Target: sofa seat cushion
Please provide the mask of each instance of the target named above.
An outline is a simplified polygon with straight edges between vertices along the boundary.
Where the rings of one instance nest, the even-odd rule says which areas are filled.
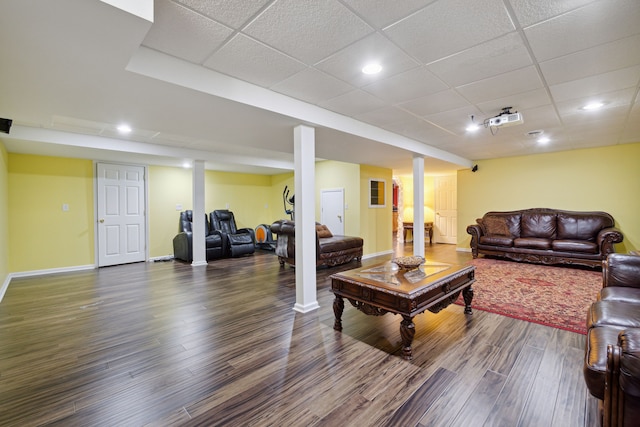
[[[626,302],[602,300],[596,302],[591,305],[587,313],[587,328],[606,326],[614,326],[624,328],[640,328],[640,305]]]
[[[607,357],[607,345],[618,343],[618,335],[624,328],[608,326],[610,327],[598,327],[589,329],[586,340],[586,347],[584,364],[583,368],[586,385],[590,393],[595,397],[601,400],[604,400]]]
[[[548,238],[532,237],[522,237],[514,239],[514,247],[523,248],[527,248],[545,250],[551,249],[551,245],[552,241]]]
[[[503,236],[481,236],[478,242],[482,245],[487,245],[507,247],[512,247],[514,238]]]
[[[222,246],[222,235],[218,234],[212,234],[205,237],[205,242],[206,248],[213,248],[217,247],[221,248]]]
[[[335,235],[327,238],[319,238],[320,253],[327,253],[338,252],[347,250],[352,249],[362,248],[363,244],[363,239],[359,237],[351,236],[339,236]]]
[[[251,235],[247,233],[240,233],[238,234],[230,234],[228,235],[229,241],[231,245],[253,245],[253,241]]]
[[[612,286],[614,287],[606,287],[600,290],[598,296],[598,300],[616,301],[629,303],[640,304],[640,288],[620,287]]]
[[[598,254],[599,249],[597,244],[587,240],[554,240],[552,243],[552,249],[556,251],[565,252],[579,252],[593,254]]]

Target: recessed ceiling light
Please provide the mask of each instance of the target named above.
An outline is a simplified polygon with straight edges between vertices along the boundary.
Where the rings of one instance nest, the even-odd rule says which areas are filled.
[[[586,110],[596,110],[602,108],[605,104],[602,102],[591,102],[581,107],[581,109]]]
[[[121,133],[130,133],[132,130],[133,129],[129,126],[125,124],[120,124],[122,125],[117,126],[117,130]]]
[[[470,132],[474,132],[480,129],[480,127],[478,124],[472,123],[466,127],[466,131]]]
[[[369,63],[362,68],[362,72],[365,74],[370,74],[368,75],[380,73],[382,69],[382,66],[378,63]]]
[[[540,144],[548,144],[546,143],[550,142],[550,138],[543,136],[539,138],[538,137],[537,142]]]

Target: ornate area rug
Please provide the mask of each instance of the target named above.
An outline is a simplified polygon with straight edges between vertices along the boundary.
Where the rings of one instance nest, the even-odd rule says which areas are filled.
[[[587,310],[591,303],[596,300],[598,291],[602,288],[602,275],[600,271],[563,267],[539,265],[483,258],[470,261],[476,268],[472,308],[582,334],[586,334],[585,322]],[[456,304],[464,305],[461,295]]]

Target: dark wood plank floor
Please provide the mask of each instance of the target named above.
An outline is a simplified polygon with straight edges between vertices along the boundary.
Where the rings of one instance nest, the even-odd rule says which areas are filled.
[[[414,360],[405,362],[400,356],[399,316],[367,317],[347,304],[343,317],[344,332],[334,332],[329,275],[360,264],[318,270],[318,310],[303,315],[292,310],[295,300],[294,269],[281,268],[272,252],[260,252],[248,258],[211,261],[207,267],[195,267],[177,261],[143,263],[13,280],[0,306],[0,426],[62,425],[69,426],[207,425],[268,426],[596,426],[596,401],[588,396],[581,373],[584,336],[476,310],[472,316],[464,316],[462,307],[454,305],[437,314],[427,312],[415,318]],[[458,252],[452,245],[427,245],[427,259],[444,262],[467,262],[471,254]],[[390,256],[362,261],[366,265],[388,260]],[[395,248],[410,255],[411,244]]]

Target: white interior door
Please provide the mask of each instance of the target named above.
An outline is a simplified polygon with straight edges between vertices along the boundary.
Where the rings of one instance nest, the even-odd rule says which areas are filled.
[[[97,163],[97,197],[98,267],[135,262],[146,261],[146,227],[145,208],[146,203],[145,186],[145,169],[141,166],[124,165]]]
[[[321,223],[327,226],[333,235],[344,235],[344,189],[330,189],[328,190],[321,190]]]
[[[457,175],[435,177],[435,209],[434,240],[438,243],[442,243],[457,244]]]

